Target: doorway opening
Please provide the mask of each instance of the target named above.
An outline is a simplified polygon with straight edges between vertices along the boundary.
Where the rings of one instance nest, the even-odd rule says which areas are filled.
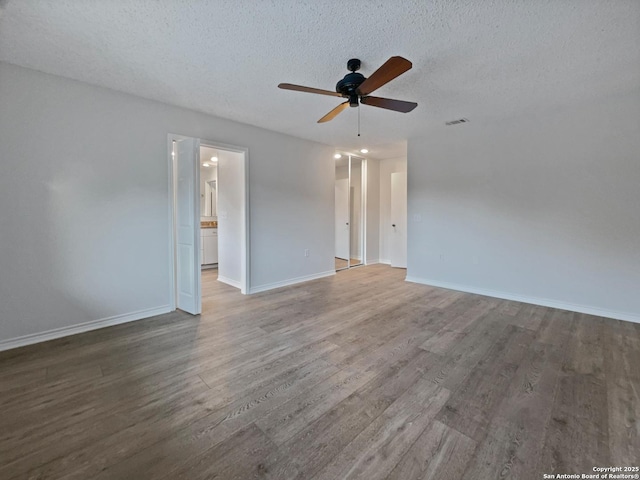
[[[201,241],[200,248],[201,270],[218,270],[218,224],[217,217],[218,195],[218,167],[219,155],[218,150],[200,143],[200,178],[199,182],[200,204],[200,225]]]
[[[406,157],[397,157],[399,158],[381,160],[379,174],[380,181],[379,188],[380,221],[379,226],[379,262],[400,268],[406,268],[407,264],[407,162]]]
[[[170,238],[171,306],[173,310],[180,309],[195,315],[202,312],[202,264],[217,268],[217,280],[237,288],[245,295],[249,290],[249,244],[248,169],[248,149],[181,135],[168,134],[170,220]],[[201,170],[209,169],[204,179]],[[215,163],[215,176],[211,173]]]
[[[336,154],[335,177],[335,267],[336,271],[364,265],[366,245],[364,238],[366,221],[365,214],[366,160],[350,154]]]

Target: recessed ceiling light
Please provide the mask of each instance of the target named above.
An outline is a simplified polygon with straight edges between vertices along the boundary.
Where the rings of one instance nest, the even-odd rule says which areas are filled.
[[[335,159],[339,159],[343,156],[341,154],[337,153],[334,156]]]
[[[202,166],[205,167],[210,167],[210,164],[208,163],[203,163]]]
[[[364,148],[359,151],[364,154],[368,153],[368,149]]]
[[[210,161],[215,163],[216,162],[218,161],[218,157],[214,156],[212,156]]]

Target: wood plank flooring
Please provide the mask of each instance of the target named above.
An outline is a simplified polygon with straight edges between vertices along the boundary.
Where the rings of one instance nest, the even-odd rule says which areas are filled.
[[[0,354],[0,478],[5,479],[420,479],[541,479],[544,473],[591,473],[594,466],[631,466],[640,463],[640,325],[403,282],[405,271],[376,265],[339,272],[335,276],[246,297],[216,280],[216,270],[203,271],[203,316],[193,317],[179,312],[6,352]]]

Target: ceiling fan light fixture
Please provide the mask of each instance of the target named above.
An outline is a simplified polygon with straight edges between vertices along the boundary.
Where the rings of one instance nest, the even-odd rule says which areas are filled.
[[[369,96],[371,93],[412,68],[412,63],[403,57],[395,56],[390,58],[380,67],[371,74],[368,78],[357,72],[361,65],[360,59],[350,59],[347,66],[350,72],[336,84],[335,91],[326,90],[287,83],[281,83],[277,86],[281,89],[340,97],[347,99],[320,119],[317,123],[324,123],[333,119],[348,107],[358,107],[362,104],[403,113],[408,113],[417,107],[417,103],[378,97]]]

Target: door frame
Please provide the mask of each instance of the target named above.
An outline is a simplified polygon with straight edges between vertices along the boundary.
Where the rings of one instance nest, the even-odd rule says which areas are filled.
[[[367,211],[368,203],[367,205],[368,193],[368,159],[360,157],[362,160],[362,177],[361,181],[362,199],[361,198],[362,211],[362,265],[370,265],[367,261],[367,220],[368,216]]]
[[[349,158],[349,191],[351,193],[353,172],[352,171],[352,161],[355,159],[360,161],[360,223],[358,226],[360,229],[360,242],[361,258],[359,263],[351,266],[351,229],[353,225],[353,220],[351,217],[351,194],[349,196],[349,212],[350,216],[349,220],[350,230],[349,245],[350,253],[348,261],[348,268],[355,268],[367,265],[366,260],[366,247],[367,241],[366,234],[367,206],[366,202],[368,177],[367,176],[367,159],[357,154],[348,154]]]
[[[240,261],[241,267],[240,290],[242,294],[247,294],[250,290],[250,222],[249,191],[249,149],[247,148],[207,139],[170,133],[167,136],[168,191],[169,197],[168,208],[169,240],[169,265],[170,279],[169,286],[170,300],[169,304],[171,311],[176,310],[177,286],[176,278],[177,274],[176,249],[177,245],[176,222],[177,199],[176,184],[176,164],[172,155],[173,141],[194,138],[198,139],[198,147],[205,146],[243,154],[244,159],[243,164],[244,196],[241,211],[244,217],[242,228],[240,251],[241,257]],[[200,202],[194,202],[194,209],[193,213],[196,219],[194,226],[194,233],[196,240],[196,255],[200,255],[201,244],[200,231]],[[198,164],[196,170],[194,190],[199,192],[200,184],[200,167],[197,155],[195,160]],[[198,275],[196,290],[201,302],[202,295],[201,288],[201,275]]]

